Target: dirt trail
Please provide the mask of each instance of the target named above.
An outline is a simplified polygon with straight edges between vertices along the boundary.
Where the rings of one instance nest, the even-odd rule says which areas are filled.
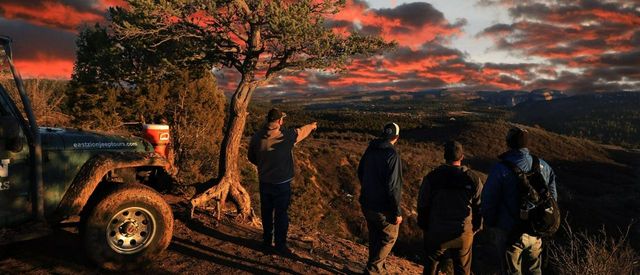
[[[200,213],[193,221],[176,216],[173,239],[168,250],[160,256],[155,264],[143,270],[144,273],[157,274],[352,274],[361,272],[367,255],[367,248],[359,244],[319,233],[303,237],[296,228],[292,228],[290,236],[290,245],[295,251],[298,257],[288,258],[262,252],[260,244],[261,229],[238,225],[229,221],[214,223],[212,218]],[[0,274],[110,274],[93,266],[84,255],[76,229],[59,229],[53,234],[40,239],[0,247]],[[421,272],[421,266],[398,257],[390,257],[388,264],[392,273],[403,274],[417,274]],[[180,214],[181,207],[173,203],[174,210]],[[165,197],[170,201],[176,202],[176,197]]]

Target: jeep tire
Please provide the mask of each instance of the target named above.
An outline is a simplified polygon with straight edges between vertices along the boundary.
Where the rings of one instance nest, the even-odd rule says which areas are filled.
[[[82,237],[87,256],[100,267],[111,270],[134,270],[145,266],[153,260],[168,247],[172,236],[173,226],[173,215],[170,207],[158,193],[149,187],[139,184],[118,184],[106,192],[95,205],[83,218],[82,224]]]

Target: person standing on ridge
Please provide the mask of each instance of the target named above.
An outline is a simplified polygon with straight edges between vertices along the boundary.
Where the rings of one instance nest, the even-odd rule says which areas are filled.
[[[282,126],[287,114],[273,107],[268,113],[265,125],[255,133],[250,142],[248,150],[248,158],[250,162],[257,166],[260,185],[261,215],[263,227],[263,245],[267,251],[272,250],[274,240],[276,253],[290,257],[294,253],[287,245],[287,235],[289,223],[288,214],[288,208],[290,204],[291,192],[291,185],[294,175],[293,149],[294,145],[306,138],[313,130],[317,129],[317,121],[295,129],[287,129]]]
[[[386,258],[395,244],[402,219],[400,203],[401,199],[402,179],[402,164],[400,156],[394,146],[399,138],[400,127],[395,123],[389,123],[384,126],[381,137],[371,141],[360,161],[358,169],[358,176],[361,186],[361,195],[359,199],[369,232],[369,255],[366,267],[365,274],[380,274],[387,273],[385,262]]]
[[[482,195],[481,212],[485,220],[485,225],[496,229],[496,244],[501,262],[502,272],[508,274],[529,274],[540,275],[542,264],[541,256],[542,248],[542,239],[538,236],[534,236],[526,232],[525,228],[527,217],[532,218],[528,214],[529,209],[523,209],[523,194],[538,194],[539,187],[533,192],[521,192],[524,181],[520,178],[524,176],[535,175],[544,186],[545,194],[557,201],[556,182],[556,177],[551,167],[543,160],[531,155],[527,148],[529,141],[529,133],[524,129],[516,127],[509,130],[505,140],[509,149],[499,157],[501,161],[493,167],[486,181]],[[531,178],[527,178],[527,184],[535,185]]]
[[[426,253],[426,258],[424,266],[424,274],[438,275],[438,263],[441,256],[448,250],[453,250],[453,270],[456,275],[463,274],[467,275],[471,274],[472,245],[474,234],[480,230],[482,225],[482,219],[480,215],[480,202],[482,190],[482,182],[477,173],[461,164],[464,157],[462,145],[456,141],[449,141],[444,146],[444,158],[446,162],[432,171],[424,177],[418,196],[418,224],[424,233],[424,246]]]

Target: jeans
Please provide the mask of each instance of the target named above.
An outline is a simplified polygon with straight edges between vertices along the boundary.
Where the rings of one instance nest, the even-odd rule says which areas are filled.
[[[510,240],[507,232],[500,230],[497,235],[498,247],[503,252],[503,273],[513,275],[529,274],[532,275],[541,275],[542,262],[541,258],[542,246],[542,238],[531,236],[527,234],[523,234],[515,238]]]
[[[260,183],[261,214],[263,229],[263,240],[265,245],[271,246],[275,236],[275,244],[276,248],[285,248],[287,245],[287,236],[289,223],[288,214],[288,208],[290,204],[291,192],[291,181],[279,184]]]
[[[399,226],[390,222],[395,222],[396,217],[391,217],[390,215],[364,209],[363,211],[366,220],[369,233],[369,255],[365,273],[368,274],[387,274],[385,262],[386,258],[391,251],[395,243],[398,236]]]
[[[453,234],[453,235],[449,232],[428,232],[424,231],[424,245],[426,253],[426,257],[423,274],[438,275],[438,264],[443,254],[449,249],[454,253],[453,262],[454,274],[458,275],[462,274],[469,275],[471,272],[472,246],[473,240],[473,233]]]

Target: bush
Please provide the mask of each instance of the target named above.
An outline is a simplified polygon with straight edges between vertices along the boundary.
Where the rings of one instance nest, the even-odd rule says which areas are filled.
[[[76,101],[83,104],[74,106],[83,110],[76,112],[77,123],[81,126],[96,128],[101,130],[110,131],[120,130],[123,121],[135,121],[145,123],[165,123],[170,125],[173,149],[175,153],[174,163],[178,169],[177,176],[181,184],[189,185],[206,181],[217,175],[219,149],[223,134],[225,100],[224,96],[217,88],[215,78],[210,74],[204,74],[198,77],[193,77],[187,72],[176,75],[175,79],[140,85],[126,89],[118,89],[117,96],[112,98],[113,102],[106,105],[99,101]],[[104,110],[105,108],[119,110],[113,113]],[[78,91],[86,91],[86,87],[80,87]]]
[[[225,97],[217,88],[214,77],[210,74],[193,81],[188,74],[183,74],[181,78],[172,83],[165,105],[161,110],[171,124],[173,143],[176,154],[175,162],[179,169],[178,176],[181,182],[190,184],[203,182],[217,175],[218,156],[223,135]]]
[[[71,120],[71,116],[64,114],[61,109],[65,97],[64,93],[66,84],[65,81],[38,79],[29,79],[24,81],[25,89],[27,94],[30,99],[32,109],[40,126],[68,126]],[[0,84],[7,90],[16,103],[19,109],[23,111],[23,106],[13,79],[6,78],[0,80]],[[25,116],[24,111],[23,116]]]
[[[574,232],[567,223],[564,227],[565,236],[562,241],[555,241],[551,243],[549,251],[550,261],[556,273],[561,275],[578,274],[600,275],[615,274],[638,274],[640,271],[640,258],[632,248],[627,243],[627,239],[630,227],[619,238],[615,238],[607,234],[603,227],[597,234],[589,234],[584,231],[578,232]]]

